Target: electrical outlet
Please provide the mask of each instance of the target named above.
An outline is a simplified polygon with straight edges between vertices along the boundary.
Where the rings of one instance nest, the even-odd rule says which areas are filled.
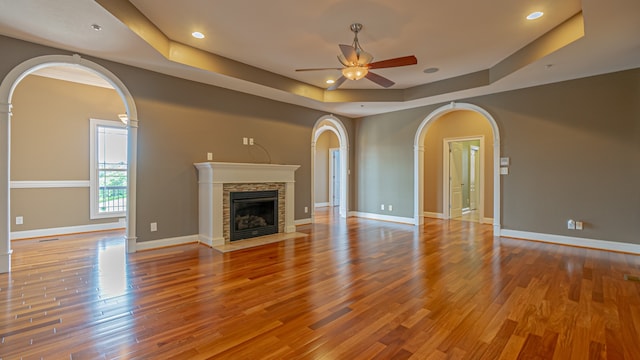
[[[23,223],[23,216],[17,216],[15,220],[17,226],[18,225],[22,225]]]
[[[248,145],[248,139],[247,137],[243,137],[243,145]]]
[[[209,152],[207,154],[207,160],[209,161],[213,160],[213,153]]]
[[[382,209],[380,210],[385,210],[385,205],[383,204],[381,204],[380,208]]]
[[[304,208],[304,213],[308,213],[308,208],[306,205]]]
[[[253,138],[249,138],[249,145],[254,145],[254,139]]]
[[[392,205],[388,205],[388,209],[390,212],[394,210],[393,209]]]
[[[155,222],[151,223],[150,224],[150,231],[153,232],[157,231],[157,223]]]
[[[570,219],[570,220],[567,221],[567,229],[574,230],[576,229],[576,224],[575,220]]]
[[[575,229],[578,230],[583,230],[583,222],[581,221],[576,221],[575,224]]]

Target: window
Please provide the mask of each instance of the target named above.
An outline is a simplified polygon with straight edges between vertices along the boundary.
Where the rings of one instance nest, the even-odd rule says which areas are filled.
[[[92,219],[126,216],[127,190],[127,129],[122,122],[90,119],[90,145],[91,149],[90,154],[91,160],[90,169],[90,211]]]

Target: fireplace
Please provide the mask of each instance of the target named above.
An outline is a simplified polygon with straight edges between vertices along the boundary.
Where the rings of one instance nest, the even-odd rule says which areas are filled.
[[[231,228],[234,222],[231,218],[231,211],[230,194],[234,192],[276,191],[278,199],[277,210],[277,233],[293,233],[296,229],[294,217],[295,203],[295,180],[294,173],[300,166],[294,165],[206,162],[194,164],[198,170],[198,183],[199,241],[213,247],[229,244]]]
[[[236,192],[230,192],[230,241],[234,241],[249,238],[271,234],[278,233],[278,190],[272,191],[258,191]]]

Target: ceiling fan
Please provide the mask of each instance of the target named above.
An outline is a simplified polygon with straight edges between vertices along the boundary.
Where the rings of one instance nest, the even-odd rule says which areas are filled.
[[[395,58],[374,62],[372,55],[363,50],[358,40],[358,34],[361,30],[363,25],[359,23],[355,23],[350,26],[351,31],[355,34],[353,44],[349,45],[339,44],[342,54],[338,55],[338,59],[344,68],[318,68],[296,69],[296,71],[341,70],[342,76],[336,80],[332,86],[326,90],[335,90],[348,79],[353,80],[358,80],[366,77],[369,80],[385,88],[388,88],[396,83],[384,77],[369,71],[371,69],[376,69],[398,67],[417,64],[417,59],[414,55]]]

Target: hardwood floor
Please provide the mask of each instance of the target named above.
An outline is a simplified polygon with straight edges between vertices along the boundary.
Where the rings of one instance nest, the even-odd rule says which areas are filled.
[[[0,358],[5,359],[147,359],[593,359],[640,359],[640,283],[624,280],[625,274],[640,275],[640,260],[638,256],[492,237],[491,227],[472,222],[427,219],[422,227],[359,219],[334,219],[331,213],[323,213],[316,224],[297,228],[311,236],[224,254],[202,245],[192,244],[125,255],[121,233],[102,233],[61,238],[14,241],[13,272],[0,275]]]

